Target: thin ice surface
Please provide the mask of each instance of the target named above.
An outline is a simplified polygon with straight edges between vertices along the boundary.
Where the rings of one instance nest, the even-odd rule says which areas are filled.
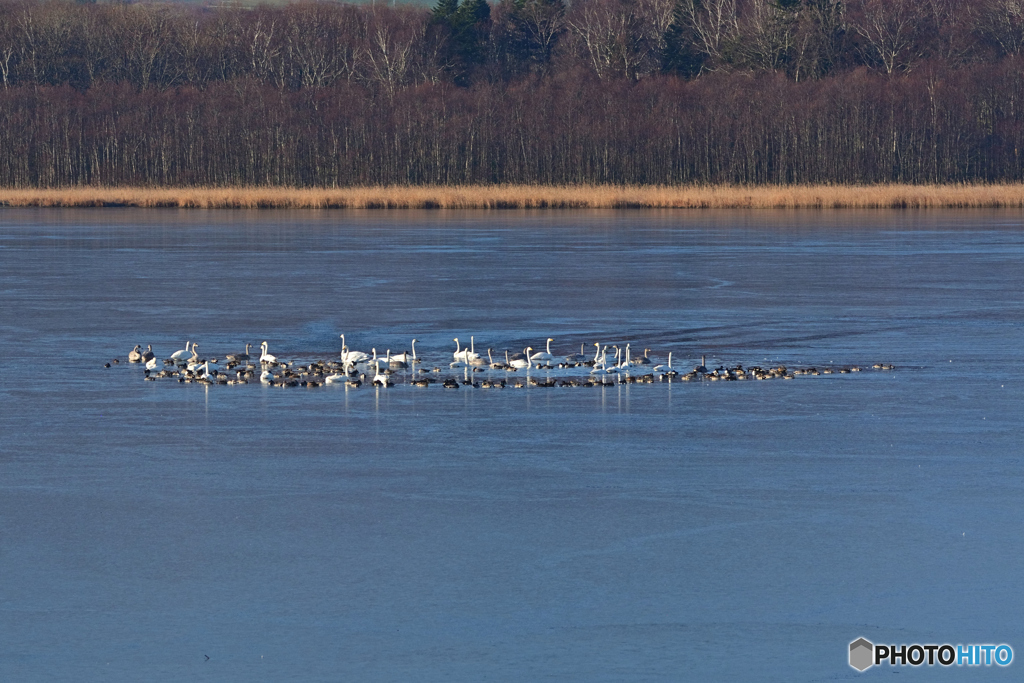
[[[888,669],[858,674],[846,665],[846,645],[860,635],[874,642],[1008,642],[1020,652],[1021,484],[1024,238],[1019,212],[531,213],[50,211],[0,213],[0,676],[5,680],[828,680],[890,676]],[[804,381],[505,391],[395,389],[321,392],[143,383],[134,367],[101,365],[142,342],[167,355],[191,340],[220,355],[266,339],[280,356],[337,354],[341,331],[354,349],[405,349],[414,336],[423,355],[450,359],[454,338],[475,335],[478,349],[536,347],[552,335],[557,354],[578,350],[580,342],[632,343],[686,366],[706,354],[717,363],[895,363],[900,372]],[[952,681],[978,676],[971,668],[941,672]]]

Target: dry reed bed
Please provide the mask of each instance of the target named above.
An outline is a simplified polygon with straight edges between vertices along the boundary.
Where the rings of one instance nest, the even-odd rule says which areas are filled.
[[[46,189],[0,189],[0,207],[141,207],[258,209],[263,208],[307,209],[345,208],[368,209],[536,209],[540,208],[575,209],[649,208],[654,209],[862,209],[909,208],[1024,208],[1024,184],[962,185],[890,185],[862,186],[627,186],[599,185],[553,186],[510,185],[480,186],[390,186],[339,188],[239,187],[148,188],[132,187],[85,187]]]

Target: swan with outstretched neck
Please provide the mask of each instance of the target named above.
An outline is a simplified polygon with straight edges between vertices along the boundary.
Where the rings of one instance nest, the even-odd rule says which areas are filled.
[[[409,367],[408,363],[403,360],[398,359],[396,356],[392,356],[389,348],[387,351],[386,360],[388,367],[392,369],[405,369]]]
[[[527,347],[521,357],[513,357],[510,362],[510,364],[513,368],[522,369],[527,368],[527,369],[532,367],[532,360],[529,353],[533,350],[532,347]],[[515,354],[518,356],[521,354]]]
[[[187,341],[184,349],[174,352],[169,358],[175,361],[180,361],[184,360],[188,358],[190,353],[189,349],[190,341]]]
[[[415,345],[418,340],[416,339],[412,339],[412,352],[411,357],[407,351],[400,354],[393,355],[390,357],[392,361],[396,361],[404,363],[417,363],[419,362],[416,355]]]
[[[344,363],[347,362],[359,363],[367,360],[371,357],[367,353],[359,351],[349,351],[347,347],[344,334],[341,334],[340,337],[342,341],[341,361]]]
[[[494,361],[492,355],[492,349],[488,348],[488,358],[489,364],[492,369],[505,370],[509,369],[508,360],[508,353],[506,349],[505,353],[506,357],[506,362],[504,363]]]
[[[250,357],[249,352],[251,345],[247,343],[245,346],[245,352],[238,354],[229,354],[225,356],[225,360],[232,362],[237,362],[248,361]]]
[[[531,360],[538,365],[550,365],[553,360],[553,356],[550,351],[550,345],[554,338],[547,338],[547,348],[546,352],[538,352],[531,357]]]
[[[274,356],[268,353],[268,345],[267,341],[263,341],[261,345],[261,349],[262,351],[260,359],[260,363],[273,363],[277,362],[277,358]]]
[[[468,363],[473,360],[478,360],[480,355],[473,352],[471,348],[461,348],[461,346],[458,338],[454,338],[457,348],[453,355],[454,360]]]
[[[667,372],[674,372],[672,365],[672,352],[669,352],[668,357],[667,366],[660,364],[653,367],[652,369],[654,372],[658,372],[664,370]]]

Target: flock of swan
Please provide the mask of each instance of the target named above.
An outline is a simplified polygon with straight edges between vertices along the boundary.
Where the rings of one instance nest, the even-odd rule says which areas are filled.
[[[391,387],[398,382],[420,387],[436,384],[453,389],[464,387],[495,388],[535,386],[605,386],[620,383],[645,383],[683,381],[791,380],[800,375],[845,374],[860,372],[864,369],[856,365],[800,368],[724,366],[709,370],[702,355],[700,364],[687,371],[673,367],[671,351],[663,364],[650,358],[650,349],[644,349],[643,354],[633,354],[631,343],[623,346],[594,343],[592,356],[586,353],[586,343],[581,344],[579,353],[556,357],[551,350],[552,337],[547,338],[544,352],[529,346],[520,353],[511,354],[506,350],[496,359],[492,349],[487,349],[486,358],[475,351],[475,337],[465,348],[456,337],[452,360],[434,365],[417,356],[415,338],[410,351],[394,354],[389,350],[381,357],[374,347],[369,353],[349,348],[342,333],[339,359],[303,362],[281,360],[270,353],[267,341],[261,342],[259,355],[251,354],[252,346],[246,343],[244,352],[217,357],[201,358],[197,342],[187,341],[185,347],[162,359],[158,359],[150,344],[144,352],[139,344],[128,355],[128,362],[144,364],[146,381],[163,379],[210,384],[244,384],[254,381],[277,387],[315,387],[337,383],[354,389],[368,382],[379,387]],[[876,363],[870,367],[875,370],[894,370],[894,365]],[[512,374],[525,369],[525,381]],[[477,373],[485,373],[486,377],[478,378]]]

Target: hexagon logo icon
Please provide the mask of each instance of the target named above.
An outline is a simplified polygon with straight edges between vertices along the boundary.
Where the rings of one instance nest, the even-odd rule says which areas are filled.
[[[862,672],[873,665],[873,651],[874,647],[872,643],[863,638],[860,638],[850,643],[849,648],[849,662],[850,666]]]

